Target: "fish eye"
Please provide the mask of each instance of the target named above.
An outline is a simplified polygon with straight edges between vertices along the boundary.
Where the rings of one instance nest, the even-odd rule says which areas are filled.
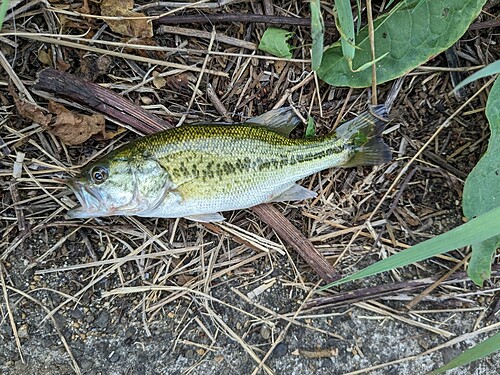
[[[93,168],[92,169],[90,173],[92,179],[95,184],[100,184],[104,182],[108,177],[108,172],[107,168],[101,166],[97,166]]]

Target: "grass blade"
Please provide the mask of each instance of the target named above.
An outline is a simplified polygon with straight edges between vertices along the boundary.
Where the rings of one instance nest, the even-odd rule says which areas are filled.
[[[497,60],[476,72],[458,84],[454,89],[454,91],[456,91],[472,82],[484,77],[500,73],[500,60]]]
[[[324,24],[321,12],[320,4],[320,0],[311,0],[310,4],[311,14],[311,27],[312,45],[311,64],[313,70],[317,70],[321,65],[324,47],[323,38],[324,40]]]
[[[326,289],[330,287],[387,271],[423,260],[448,251],[463,247],[489,239],[500,234],[500,206],[479,216],[478,217],[447,232],[425,241],[380,261],[354,274],[332,283],[331,283],[320,289]]]
[[[351,7],[350,0],[335,0],[335,7],[337,11],[337,18],[338,24],[337,28],[341,36],[341,43],[343,56],[349,61],[353,61],[355,54],[355,45],[354,47],[355,39],[354,22]]]

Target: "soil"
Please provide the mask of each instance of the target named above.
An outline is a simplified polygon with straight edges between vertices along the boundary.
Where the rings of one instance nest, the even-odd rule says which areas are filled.
[[[98,133],[78,145],[67,145],[32,118],[20,114],[8,71],[0,71],[0,138],[10,147],[0,159],[1,211],[0,269],[3,293],[0,302],[0,374],[297,374],[427,374],[498,331],[485,329],[499,323],[499,270],[480,288],[465,277],[442,282],[409,311],[406,307],[422,290],[398,289],[385,296],[342,304],[328,303],[313,308],[311,301],[325,296],[441,276],[459,263],[458,273],[464,270],[469,249],[461,249],[417,264],[321,292],[317,288],[321,280],[302,258],[265,223],[248,210],[224,214],[228,221],[211,229],[190,221],[117,217],[87,220],[67,220],[65,207],[76,203],[73,194],[57,180],[103,151],[137,137],[131,130],[108,140]],[[461,99],[451,93],[452,85],[444,53],[406,76],[392,106],[391,123],[385,137],[395,158],[387,165],[323,171],[300,183],[322,193],[313,201],[275,205],[344,276],[406,248],[464,223],[460,200],[464,180],[488,145],[488,124],[484,114],[487,90],[476,97],[447,125],[411,166],[408,162],[455,110],[487,81],[481,81],[468,88]],[[150,82],[122,95],[140,105],[151,105],[151,111],[174,124],[187,113],[187,122],[221,120],[220,112],[206,94],[209,81],[234,122],[268,111],[307,74],[308,64],[241,57],[211,56],[206,68],[229,72],[229,79],[207,75],[198,83],[198,72],[167,76],[165,85]],[[50,65],[121,92],[137,85],[151,65],[101,55],[21,37],[16,49],[0,40],[1,47],[16,75],[30,88],[38,72],[48,65],[40,51],[46,51]],[[362,111],[370,101],[370,90],[335,88],[319,82],[322,107],[312,104],[316,87],[313,80],[291,93],[289,101],[306,117],[309,109],[317,122],[317,134],[329,132],[341,112],[346,121]],[[500,54],[491,29],[469,30],[455,46],[461,67],[478,66],[498,59]],[[33,33],[36,27],[53,31],[55,12],[33,7],[33,17],[17,15],[18,26]],[[452,374],[498,374],[499,352],[447,373]],[[264,25],[234,23],[219,26],[227,36],[255,42],[264,31]],[[209,40],[172,34],[171,40],[164,36],[153,43],[207,50]],[[71,16],[64,19],[74,33],[90,26],[94,34],[104,22]],[[187,64],[203,63],[204,56],[158,53],[152,57]],[[262,12],[261,2],[235,3],[218,12]],[[244,49],[217,42],[212,48],[220,52],[249,53]],[[400,172],[407,167],[406,173],[376,212],[375,209]],[[386,101],[393,82],[379,85],[378,102]],[[309,29],[295,26],[302,43],[308,43]],[[21,175],[13,176],[15,161],[24,152]],[[309,14],[304,4],[291,1],[298,14]],[[34,95],[37,104],[47,109],[47,98]],[[499,6],[480,16],[479,21],[489,20]],[[305,58],[305,47],[294,52],[295,59]],[[201,92],[192,106],[188,104],[196,88]],[[190,25],[197,30],[212,31],[209,25]],[[107,122],[106,132],[116,132],[117,125]],[[117,35],[107,30],[104,38],[119,40]],[[170,70],[156,65],[155,74]],[[292,136],[303,136],[303,125]],[[89,113],[67,105],[75,113]],[[364,225],[372,212],[371,227]],[[71,2],[66,2],[70,10],[78,8]],[[289,3],[276,1],[283,9]],[[90,2],[90,12],[99,12]]]

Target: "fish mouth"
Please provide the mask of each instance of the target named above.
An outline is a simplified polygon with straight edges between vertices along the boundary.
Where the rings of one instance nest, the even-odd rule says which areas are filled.
[[[64,181],[73,192],[77,198],[81,206],[68,211],[67,214],[70,218],[90,218],[102,216],[106,216],[106,212],[102,208],[102,200],[99,192],[91,189],[84,184],[75,179],[72,179]]]

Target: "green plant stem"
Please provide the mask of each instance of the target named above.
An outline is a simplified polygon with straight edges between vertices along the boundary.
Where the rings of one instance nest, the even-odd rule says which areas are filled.
[[[377,94],[377,82],[376,65],[375,42],[375,38],[374,34],[375,34],[373,23],[373,18],[372,11],[371,0],[366,0],[367,13],[368,23],[368,29],[370,45],[371,55],[372,61],[374,62],[372,65],[372,92],[371,101],[372,105],[378,105]]]

